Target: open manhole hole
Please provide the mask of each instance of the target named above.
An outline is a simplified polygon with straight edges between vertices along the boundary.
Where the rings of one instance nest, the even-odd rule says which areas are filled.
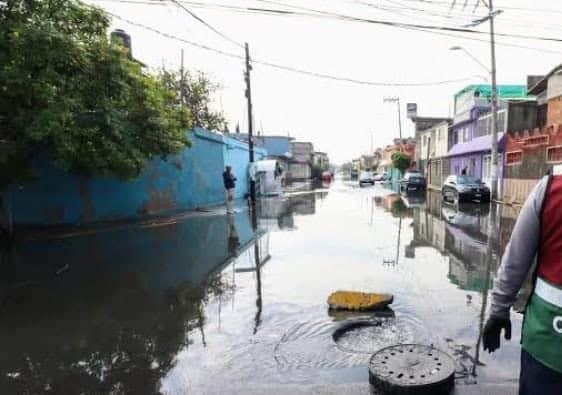
[[[338,348],[342,351],[350,353],[363,354],[371,355],[377,351],[394,344],[408,343],[413,341],[413,328],[406,323],[390,318],[379,318],[375,319],[367,319],[350,321],[342,325],[333,332],[332,337]]]
[[[402,344],[385,348],[377,352],[372,356],[369,366],[369,375],[370,383],[378,390],[385,394],[449,394],[454,386],[455,363],[453,359],[445,353],[430,346],[409,344]]]

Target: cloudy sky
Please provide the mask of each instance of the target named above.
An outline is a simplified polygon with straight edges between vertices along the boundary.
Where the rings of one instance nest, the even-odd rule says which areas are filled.
[[[372,138],[374,147],[387,145],[399,133],[396,105],[382,103],[386,96],[400,96],[402,105],[404,136],[413,136],[413,125],[405,116],[406,102],[418,102],[418,114],[426,116],[448,116],[452,111],[452,95],[466,85],[483,82],[488,76],[486,70],[461,51],[449,51],[450,46],[461,45],[483,63],[490,63],[490,48],[487,35],[470,34],[446,31],[428,31],[344,20],[336,14],[374,20],[449,27],[462,27],[486,13],[482,4],[473,12],[476,0],[228,0],[181,0],[184,6],[218,31],[219,35],[173,2],[142,0],[88,0],[112,13],[144,27],[137,26],[118,18],[113,18],[113,27],[122,28],[132,35],[134,56],[153,67],[179,68],[181,49],[185,54],[185,67],[203,71],[223,87],[216,95],[215,106],[225,112],[232,130],[238,122],[243,132],[247,126],[247,113],[244,93],[243,60],[197,47],[177,38],[236,56],[244,56],[240,43],[249,42],[252,59],[333,76],[382,84],[365,85],[315,77],[255,63],[252,77],[255,126],[266,134],[288,134],[300,140],[313,142],[317,150],[326,151],[334,162],[340,163],[369,151]],[[562,61],[562,42],[510,37],[497,37],[498,84],[524,84],[528,74],[544,74]],[[494,7],[504,11],[497,19],[497,33],[562,39],[562,1],[495,0]],[[249,11],[248,7],[296,12],[300,15]],[[456,82],[423,86],[385,86],[385,84],[434,83],[451,80]],[[488,33],[488,23],[473,28]],[[167,38],[146,28],[152,28],[177,39]]]

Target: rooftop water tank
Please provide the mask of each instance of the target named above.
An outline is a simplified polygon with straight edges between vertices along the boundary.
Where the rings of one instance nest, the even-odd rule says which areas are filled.
[[[131,36],[122,29],[115,29],[115,30],[111,32],[110,36],[111,40],[111,42],[120,44],[127,48],[129,57],[132,58],[132,43]]]

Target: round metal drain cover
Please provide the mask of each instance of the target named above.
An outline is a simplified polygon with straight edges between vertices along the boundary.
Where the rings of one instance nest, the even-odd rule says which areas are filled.
[[[385,348],[377,352],[372,356],[369,366],[369,375],[370,383],[378,390],[385,394],[449,394],[454,386],[455,363],[453,359],[445,353],[430,346],[409,344],[402,344]]]

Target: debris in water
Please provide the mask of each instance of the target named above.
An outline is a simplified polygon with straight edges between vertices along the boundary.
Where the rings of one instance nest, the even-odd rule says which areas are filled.
[[[393,302],[393,295],[388,294],[368,293],[349,291],[338,291],[331,294],[328,299],[329,308],[336,310],[345,310],[368,311],[383,309]]]

